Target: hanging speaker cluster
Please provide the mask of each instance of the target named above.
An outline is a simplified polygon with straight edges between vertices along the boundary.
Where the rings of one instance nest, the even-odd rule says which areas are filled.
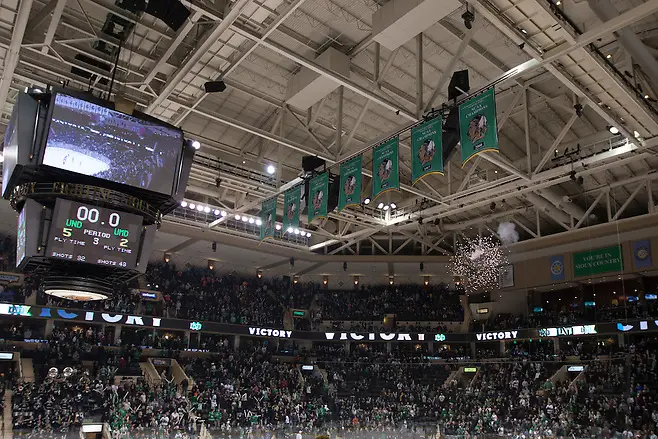
[[[174,31],[178,31],[180,28],[190,16],[190,10],[178,0],[121,0],[116,3],[120,7],[135,14],[143,12],[153,16],[161,20],[166,24]]]

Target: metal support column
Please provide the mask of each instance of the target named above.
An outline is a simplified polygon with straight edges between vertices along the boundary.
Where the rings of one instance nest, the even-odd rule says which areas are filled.
[[[416,112],[417,118],[421,118],[423,113],[423,43],[423,36],[422,32],[416,36]]]

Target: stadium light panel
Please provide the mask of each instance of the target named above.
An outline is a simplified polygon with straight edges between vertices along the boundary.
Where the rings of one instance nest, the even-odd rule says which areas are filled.
[[[182,208],[183,207],[184,208],[188,206],[188,203],[187,202],[183,200],[180,204]]]

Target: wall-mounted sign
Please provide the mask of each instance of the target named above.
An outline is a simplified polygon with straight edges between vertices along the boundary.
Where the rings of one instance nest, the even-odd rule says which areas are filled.
[[[157,293],[153,292],[149,292],[143,291],[144,292],[140,292],[140,296],[144,299],[147,299],[156,300],[158,296],[157,297]]]
[[[658,295],[654,294],[645,294],[644,296],[645,300],[654,300],[658,299]]]
[[[514,266],[511,264],[499,267],[499,287],[503,288],[514,287]]]
[[[477,367],[464,367],[463,370],[464,373],[473,373],[477,372]]]
[[[580,372],[584,371],[584,366],[580,365],[578,366],[568,366],[567,371],[570,372]]]
[[[534,307],[533,309],[533,313],[540,313],[544,311],[543,307]]]
[[[261,328],[249,327],[249,334],[251,335],[280,338],[290,338],[293,332],[289,330],[282,330],[267,328]]]
[[[552,281],[563,281],[565,276],[564,273],[564,255],[555,255],[550,257],[550,272]]]
[[[594,301],[585,301],[584,304],[585,307],[594,307],[596,306],[596,302]]]
[[[312,365],[302,365],[301,369],[306,371],[310,371],[314,370],[314,366]]]
[[[305,317],[306,313],[305,311],[301,310],[293,310],[293,317]]]
[[[365,340],[372,341],[425,341],[425,334],[395,333],[369,333],[365,334],[353,333],[339,333],[327,332],[325,334],[326,340],[346,340],[361,341]]]
[[[442,342],[446,340],[446,335],[444,334],[436,334],[434,338],[436,342]]]
[[[195,322],[190,322],[189,329],[195,331],[200,331],[202,328],[202,324],[201,322],[193,321]]]
[[[574,277],[582,277],[613,272],[621,272],[623,268],[622,254],[620,245],[618,245],[604,248],[573,253]]]
[[[639,241],[636,241],[632,243],[633,254],[634,262],[636,268],[650,268],[652,265],[652,260],[650,240],[643,240]]]
[[[561,327],[549,328],[545,328],[539,329],[539,337],[545,337],[568,336],[581,335],[598,334],[595,325],[582,325],[580,326]]]
[[[14,354],[15,353],[9,352],[0,352],[0,360],[13,360]]]
[[[494,332],[480,333],[476,334],[477,341],[484,341],[503,340],[516,339],[519,331],[498,331],[500,332]]]
[[[478,308],[476,311],[477,314],[485,314],[489,313],[489,309],[487,308]]]

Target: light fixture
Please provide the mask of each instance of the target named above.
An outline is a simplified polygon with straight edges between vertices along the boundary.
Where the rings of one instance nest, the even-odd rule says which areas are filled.
[[[425,276],[424,279],[424,285],[427,286],[429,285],[430,278],[429,276]]]
[[[609,126],[607,127],[610,132],[611,133],[615,135],[619,133],[619,129],[617,127],[613,126]]]
[[[370,197],[366,197],[364,200],[364,205],[368,205],[371,201]]]
[[[259,217],[256,221],[256,225],[259,226],[263,225],[262,224],[262,221]]]
[[[193,203],[191,203],[188,205],[190,209],[194,210],[196,207],[197,206]]]
[[[165,263],[169,263],[171,258],[171,254],[167,253],[165,253],[164,256],[164,261]]]
[[[297,235],[299,235],[300,231],[299,229],[295,228],[294,230],[294,234]]]
[[[222,217],[226,217],[227,216],[227,212],[225,211],[221,211],[221,213],[220,213]]]
[[[521,29],[521,32],[526,35],[529,33],[524,29]]]
[[[292,227],[288,227],[287,229],[287,233],[293,233],[293,229]]]
[[[397,207],[398,206],[394,203],[391,203],[390,206],[391,209],[396,209]]]
[[[254,218],[250,217],[249,219],[248,217],[248,221],[250,224],[254,224],[255,221]]]
[[[197,140],[193,140],[191,144],[192,147],[197,150],[200,149],[201,145],[199,141]]]
[[[180,203],[181,207],[185,208],[183,207],[187,207],[188,203],[184,200]]]
[[[323,276],[323,285],[326,286],[328,285],[328,276]]]
[[[555,6],[560,6],[561,5],[561,1],[559,0],[557,0],[555,4],[557,5]]]
[[[204,210],[204,206],[202,205],[197,205],[197,210],[200,212]]]
[[[293,283],[296,284],[299,282],[299,278],[298,276],[294,276],[293,279]]]
[[[276,172],[276,168],[272,165],[271,164],[267,166],[266,170],[268,174],[272,175]]]
[[[257,276],[260,280],[261,279],[263,274],[261,270],[257,270]]]
[[[359,276],[354,276],[354,285],[358,285],[359,283]]]
[[[380,202],[377,207],[378,209],[382,209],[384,207],[384,203],[382,202]]]
[[[248,222],[250,218],[246,216],[242,216],[242,221],[246,223],[247,222]]]
[[[464,22],[464,26],[468,29],[472,29],[472,24],[475,18],[475,17],[474,13],[469,10],[467,5],[466,11],[461,15],[461,19],[462,18]]]
[[[385,211],[389,210],[390,206],[388,205],[384,205],[383,210]]]
[[[209,208],[211,207],[205,206],[207,207],[203,207],[205,208],[203,209],[205,213],[209,213],[211,209]]]
[[[638,131],[634,131],[634,133],[633,133],[635,138],[639,139],[641,136],[639,132]]]
[[[214,261],[210,260],[208,260],[208,267],[210,270],[214,270]]]
[[[393,285],[394,283],[394,276],[389,276],[389,285]]]
[[[220,211],[218,209],[214,209],[213,213],[214,213],[215,216],[219,216],[220,215]]]
[[[649,99],[649,95],[647,94],[645,94],[644,97],[644,99]]]
[[[607,59],[611,59],[612,57],[612,55],[611,54],[607,54],[606,57]]]
[[[279,224],[276,224],[275,227],[276,230],[281,230],[282,228],[283,227]]]
[[[240,219],[241,221],[241,216],[238,214],[235,215],[235,220],[239,221]]]
[[[311,233],[309,232],[307,232],[306,235],[307,238],[310,238],[311,237]]]

